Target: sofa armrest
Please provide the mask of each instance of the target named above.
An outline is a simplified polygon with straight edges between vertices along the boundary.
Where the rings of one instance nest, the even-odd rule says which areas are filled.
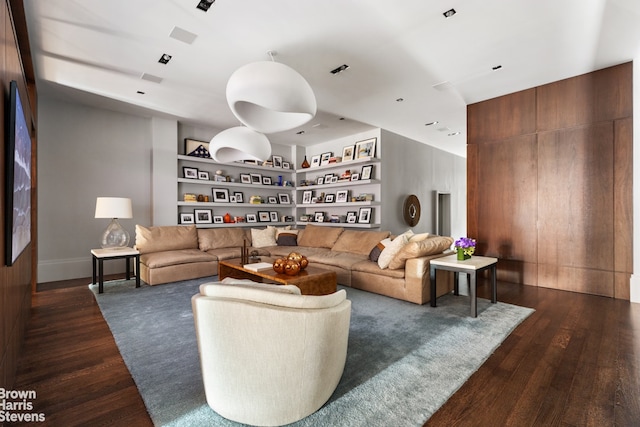
[[[405,267],[405,278],[406,286],[412,296],[418,297],[418,295],[422,295],[422,305],[430,301],[430,260],[453,254],[453,250],[447,250],[442,253],[433,255],[407,259]],[[436,295],[441,296],[453,290],[453,276],[449,271],[439,270],[436,273]]]

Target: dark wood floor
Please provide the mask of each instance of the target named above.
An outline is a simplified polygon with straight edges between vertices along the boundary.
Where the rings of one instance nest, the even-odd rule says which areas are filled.
[[[499,282],[499,300],[537,309],[535,313],[522,323],[458,392],[427,422],[428,426],[640,426],[640,305],[606,298]],[[139,394],[87,284],[89,279],[42,286],[33,299],[32,317],[15,389],[21,390],[34,389],[38,394],[33,411],[45,413],[47,422],[41,425],[62,426],[84,425],[99,426],[148,426],[152,424]],[[488,286],[481,285],[479,296],[488,297]]]

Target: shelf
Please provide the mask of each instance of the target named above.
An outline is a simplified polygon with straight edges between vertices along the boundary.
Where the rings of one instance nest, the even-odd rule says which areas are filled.
[[[337,223],[325,222],[320,223],[318,222],[311,222],[297,221],[295,225],[303,225],[305,226],[310,224],[318,226],[333,226],[353,228],[379,228],[381,224],[375,223],[376,224],[354,223],[349,223],[341,222]]]
[[[348,161],[336,163],[332,163],[327,165],[307,168],[296,169],[295,172],[298,173],[307,173],[317,171],[323,171],[327,170],[345,168],[349,168],[356,165],[360,165],[380,163],[380,159],[375,157],[368,157],[364,158]]]
[[[177,206],[194,206],[195,208],[204,207],[220,207],[237,208],[241,207],[260,208],[269,208],[280,207],[289,209],[295,206],[292,204],[264,204],[238,203],[202,202],[192,202],[178,201]]]
[[[258,165],[241,163],[222,163],[216,162],[212,159],[208,158],[203,158],[191,156],[183,155],[177,155],[178,160],[189,161],[194,162],[214,165],[226,167],[235,167],[258,170],[264,171],[268,171],[288,173],[292,173],[295,171],[291,169],[278,168],[267,166]]]
[[[381,205],[379,201],[362,201],[360,202],[344,202],[322,203],[305,203],[307,204],[300,203],[296,205],[296,208],[302,208],[307,209],[315,207],[340,208],[356,207],[365,206],[377,206]]]
[[[178,178],[178,183],[202,185],[215,186],[235,188],[250,188],[271,190],[292,191],[295,189],[293,186],[280,186],[276,185],[254,184],[235,182],[225,182],[227,181],[218,182],[210,180],[202,180],[186,178]]]
[[[300,186],[295,188],[297,190],[302,191],[306,190],[323,189],[343,187],[347,187],[376,184],[380,184],[381,180],[359,180],[355,181],[346,181],[329,184],[325,184],[304,186]]]
[[[244,222],[242,223],[235,223],[199,224],[195,224],[197,228],[227,228],[250,227],[283,226],[294,225],[294,222]]]

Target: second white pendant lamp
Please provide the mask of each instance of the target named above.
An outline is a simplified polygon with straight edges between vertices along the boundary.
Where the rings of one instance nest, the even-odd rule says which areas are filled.
[[[219,133],[212,138],[209,149],[211,155],[215,161],[222,163],[226,163],[245,160],[254,160],[263,161],[268,159],[271,154],[271,146],[267,137],[263,134],[242,126],[227,129]]]
[[[242,66],[234,72],[227,83],[226,94],[229,107],[240,122],[252,129],[264,133],[273,133],[292,129],[307,123],[315,116],[317,107],[315,96],[311,87],[301,75],[287,65],[271,61],[260,61]]]

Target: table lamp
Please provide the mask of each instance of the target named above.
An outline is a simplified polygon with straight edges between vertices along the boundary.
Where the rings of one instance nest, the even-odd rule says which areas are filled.
[[[132,206],[131,199],[127,198],[107,197],[98,197],[96,203],[95,218],[111,218],[111,222],[102,234],[101,245],[102,248],[115,249],[127,247],[130,240],[129,233],[118,223],[118,218],[132,218]]]

